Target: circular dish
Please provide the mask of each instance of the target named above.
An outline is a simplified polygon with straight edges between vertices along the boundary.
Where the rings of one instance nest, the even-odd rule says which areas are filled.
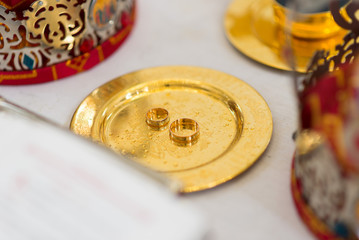
[[[272,118],[270,110],[263,98],[249,85],[234,77],[221,72],[203,68],[178,66],[145,69],[124,75],[105,84],[92,92],[80,105],[74,114],[71,124],[72,131],[80,135],[91,138],[136,161],[150,168],[174,178],[179,179],[183,185],[183,192],[191,192],[210,188],[227,181],[238,175],[250,167],[260,156],[264,151],[269,143],[272,133]],[[169,135],[169,125],[160,130],[155,130],[146,124],[146,113],[152,108],[164,108],[168,111],[170,119],[189,118],[197,122],[201,132],[197,142],[192,145],[181,146],[172,142]]]
[[[312,57],[317,50],[326,49],[335,51],[335,46],[342,42],[343,38],[347,31],[343,29],[336,34],[330,37],[322,39],[307,39],[292,37],[288,39],[286,35],[276,22],[273,7],[273,0],[255,0],[251,1],[245,0],[234,0],[229,6],[224,19],[224,25],[227,38],[235,48],[248,57],[258,62],[273,68],[289,71],[294,70],[289,64],[289,60],[285,59],[286,51],[285,46],[291,46],[295,58],[296,72],[305,73]]]

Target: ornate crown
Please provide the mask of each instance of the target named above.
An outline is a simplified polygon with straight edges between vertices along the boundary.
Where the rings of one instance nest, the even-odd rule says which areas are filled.
[[[110,55],[119,47],[131,30],[134,20],[134,0],[0,0],[0,84],[6,84],[10,85],[38,83],[60,79],[91,68],[102,61]]]
[[[297,135],[297,146],[292,175],[292,190],[295,203],[299,213],[310,229],[320,239],[359,239],[359,94],[359,65],[356,57],[358,53],[359,22],[355,15],[359,8],[359,2],[353,1],[346,5],[345,12],[339,8],[338,1],[332,1],[331,6],[331,11],[336,22],[342,27],[350,31],[344,38],[342,44],[337,46],[334,51],[326,50],[319,51],[315,54],[309,67],[308,72],[298,93],[300,106],[300,129]]]

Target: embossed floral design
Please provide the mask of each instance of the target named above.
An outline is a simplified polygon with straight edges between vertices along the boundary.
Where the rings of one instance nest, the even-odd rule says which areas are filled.
[[[25,13],[25,16],[29,18],[26,22],[28,29],[36,36],[40,36],[42,40],[46,45],[61,49],[72,49],[84,33],[85,27],[85,12],[81,4],[78,4],[78,1],[64,0],[61,1],[51,0],[45,1],[37,1],[32,4],[30,10]]]

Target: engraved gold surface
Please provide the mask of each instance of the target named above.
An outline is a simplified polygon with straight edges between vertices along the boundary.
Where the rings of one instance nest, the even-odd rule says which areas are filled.
[[[290,45],[295,56],[296,71],[304,73],[312,57],[317,50],[326,49],[335,51],[335,46],[340,43],[347,32],[346,30],[333,31],[331,37],[319,39],[309,39],[293,37],[287,37],[282,28],[277,22],[274,13],[274,0],[234,0],[229,6],[224,21],[224,25],[227,37],[234,47],[248,57],[260,63],[274,68],[288,71],[292,70],[286,58],[286,52],[285,47]]]
[[[25,12],[25,16],[29,19],[26,22],[28,30],[36,37],[40,37],[43,43],[49,46],[60,49],[71,50],[78,40],[79,41],[85,32],[85,10],[81,8],[81,4],[68,0],[58,0],[56,1],[35,1],[29,10]]]
[[[233,178],[249,168],[260,156],[264,151],[269,143],[272,133],[272,116],[266,103],[260,95],[251,87],[237,78],[218,71],[203,68],[179,66],[151,68],[131,73],[120,77],[109,82],[95,90],[81,103],[74,115],[71,124],[71,129],[77,134],[91,138],[134,160],[148,167],[180,180],[184,185],[183,192],[191,192],[210,188]],[[179,146],[173,143],[169,136],[169,124],[163,130],[155,130],[146,124],[145,117],[148,110],[154,108],[165,108],[169,113],[170,119],[189,118],[195,120],[200,127],[200,136],[195,144],[188,146]]]

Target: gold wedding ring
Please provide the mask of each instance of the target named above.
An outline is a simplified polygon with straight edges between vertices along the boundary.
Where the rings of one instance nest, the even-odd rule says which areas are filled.
[[[190,145],[196,143],[200,135],[199,126],[199,124],[195,121],[191,119],[187,118],[181,118],[171,123],[170,127],[169,132],[170,137],[173,142],[183,145]]]
[[[146,115],[146,122],[149,127],[156,129],[161,129],[165,127],[168,123],[170,119],[169,118],[169,114],[167,110],[163,108],[153,108],[149,110]]]

